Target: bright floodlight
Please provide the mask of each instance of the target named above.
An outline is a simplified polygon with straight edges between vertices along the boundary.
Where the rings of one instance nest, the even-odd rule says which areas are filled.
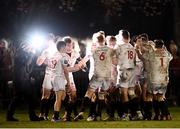
[[[44,42],[44,36],[40,34],[34,34],[33,36],[32,34],[31,40],[32,41],[30,41],[33,48],[37,49],[41,49],[42,46]]]

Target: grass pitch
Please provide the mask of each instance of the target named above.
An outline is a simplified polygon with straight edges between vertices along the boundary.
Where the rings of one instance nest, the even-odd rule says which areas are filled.
[[[173,107],[169,109],[173,117],[173,120],[169,121],[106,121],[108,122],[102,121],[98,121],[88,122],[86,121],[87,115],[87,114],[84,115],[85,119],[75,122],[60,122],[54,123],[50,121],[45,121],[33,122],[29,121],[28,115],[26,110],[17,110],[15,116],[15,117],[19,119],[19,122],[7,122],[5,118],[6,118],[5,112],[6,113],[4,110],[0,110],[0,128],[180,128],[180,107]],[[103,118],[106,116],[104,112],[103,114]],[[49,113],[52,114],[52,113],[53,112]],[[62,117],[62,112],[61,115]]]

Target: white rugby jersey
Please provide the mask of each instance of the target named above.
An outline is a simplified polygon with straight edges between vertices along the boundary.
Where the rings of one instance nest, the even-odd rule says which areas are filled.
[[[144,43],[142,46],[142,52],[143,50],[142,57],[146,60],[143,61],[144,69],[145,71],[150,72],[151,71],[149,57],[150,53],[154,51],[152,45],[148,42],[149,43]]]
[[[74,66],[77,59],[78,57],[79,59],[80,55],[78,52],[74,51],[73,52],[72,50],[71,55],[67,54],[68,62],[71,68],[72,67]]]
[[[172,59],[173,58],[171,54],[166,50],[162,49],[157,49],[153,51],[150,55],[151,73],[150,71],[151,74],[150,79],[151,83],[158,84],[167,84],[169,81],[169,73],[168,71],[169,67],[169,63]]]
[[[98,46],[93,52],[93,56],[92,54],[94,61],[94,75],[100,78],[110,78],[111,76],[111,72],[112,58],[112,54],[113,50],[105,45],[103,46]]]
[[[136,72],[135,70],[136,74],[137,75],[141,75],[144,67],[143,64],[142,59],[141,61],[137,55],[136,58]]]
[[[135,66],[136,53],[134,47],[129,43],[125,43],[123,44],[118,46],[116,50],[117,57],[118,59],[118,63],[119,69],[123,69],[134,68]]]
[[[68,64],[67,56],[66,53],[64,53],[56,52],[54,56],[52,58],[50,68],[51,66],[52,75],[55,76],[59,76],[64,78],[65,79],[64,71],[63,70],[63,66],[67,66]]]
[[[43,51],[41,57],[45,58],[45,62],[48,64],[51,64],[51,62],[52,58],[57,51],[56,45],[55,44],[53,45],[52,46],[48,48]],[[48,65],[46,67],[45,74],[51,74],[52,72],[52,68]]]

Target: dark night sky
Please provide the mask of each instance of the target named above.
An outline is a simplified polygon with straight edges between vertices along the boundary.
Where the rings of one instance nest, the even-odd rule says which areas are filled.
[[[149,34],[151,39],[158,38],[162,38],[167,41],[174,38],[173,27],[174,22],[173,17],[173,0],[139,0],[139,2],[135,2],[134,0],[115,0],[119,5],[114,2],[111,3],[112,0],[107,1],[105,0],[68,0],[64,2],[66,0],[1,0],[0,3],[0,36],[3,37],[19,38],[23,36],[23,34],[30,30],[37,29],[61,35],[67,35],[79,37],[83,38],[87,37],[91,37],[93,33],[103,29],[107,34],[116,35],[120,29],[127,29],[133,35],[145,32]],[[69,1],[69,4],[66,2]]]

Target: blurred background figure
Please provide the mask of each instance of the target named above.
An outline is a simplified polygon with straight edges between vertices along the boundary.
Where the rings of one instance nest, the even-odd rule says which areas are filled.
[[[173,57],[172,61],[170,63],[170,78],[169,89],[169,93],[167,94],[171,95],[168,97],[172,98],[173,104],[173,105],[177,106],[175,105],[180,105],[180,91],[179,93],[180,88],[178,84],[180,83],[180,58],[178,52],[178,47],[176,43],[172,40],[171,40],[169,45],[169,49]]]
[[[36,116],[35,111],[35,94],[34,89],[35,89],[34,85],[35,79],[33,72],[33,68],[35,64],[34,56],[35,52],[32,48],[25,43],[24,43],[20,45],[19,49],[17,49],[14,61],[14,81],[13,79],[14,85],[14,93],[13,97],[10,102],[8,109],[6,118],[8,122],[9,121],[18,121],[18,119],[14,118],[14,114],[17,106],[21,101],[23,99],[28,103],[28,107],[29,119],[32,121],[38,121],[40,120],[38,116]]]
[[[10,92],[9,88],[12,86],[13,82],[12,80],[13,78],[12,74],[13,70],[13,66],[11,58],[11,54],[9,50],[8,49],[8,43],[5,39],[1,39],[0,42],[0,97],[2,101],[3,110],[4,109],[6,109],[8,105],[9,102]]]
[[[83,69],[73,73],[73,76],[77,92],[77,98],[78,104],[80,104],[86,92],[87,88],[89,84],[89,73],[90,65],[90,61],[87,61],[86,63],[86,67]],[[79,44],[80,52],[79,50],[80,58],[77,59],[76,64],[83,58],[86,56],[86,43],[81,42],[77,43]]]

